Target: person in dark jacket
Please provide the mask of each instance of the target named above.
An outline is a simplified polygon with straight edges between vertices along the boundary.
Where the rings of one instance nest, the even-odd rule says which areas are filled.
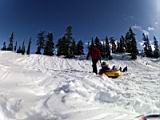
[[[87,57],[88,60],[89,56],[91,56],[92,60],[92,62],[93,72],[97,74],[97,63],[100,59],[101,62],[101,54],[99,49],[94,45],[90,47]]]

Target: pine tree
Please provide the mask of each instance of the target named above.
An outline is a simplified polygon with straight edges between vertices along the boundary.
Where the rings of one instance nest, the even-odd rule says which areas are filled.
[[[88,42],[87,49],[88,47],[88,51],[90,47],[90,42]]]
[[[155,36],[154,37],[154,48],[155,48],[154,52],[154,56],[155,58],[159,58],[160,56],[160,54],[158,42]]]
[[[17,40],[14,47],[14,51],[18,50],[17,49]]]
[[[100,50],[102,57],[103,55],[103,47],[101,42],[99,38],[97,36],[95,39],[95,43],[96,47]]]
[[[7,50],[12,51],[13,51],[13,45],[14,33],[12,31],[10,38],[9,39],[9,43],[7,49]]]
[[[135,33],[133,32],[131,28],[129,30],[130,34],[131,44],[131,59],[137,59],[138,52],[136,38],[135,37]]]
[[[23,56],[25,53],[25,41],[23,41],[22,46],[21,52]]]
[[[117,47],[115,43],[115,40],[112,36],[110,39],[110,42],[112,46],[112,53],[116,53],[116,47]]]
[[[106,44],[105,49],[106,55],[105,53],[106,58],[111,59],[112,59],[110,48],[108,37],[106,37],[105,42]]]
[[[62,42],[62,38],[58,39],[56,46],[57,50],[57,56],[63,55]]]
[[[53,34],[52,33],[48,33],[47,38],[46,44],[44,48],[44,55],[46,55],[50,56],[54,55],[53,50],[54,52],[54,45],[53,38]]]
[[[88,42],[88,50],[95,45],[93,37],[92,36],[91,41]]]
[[[80,40],[79,42],[78,40],[77,47],[77,55],[83,55],[84,54],[83,49],[84,49],[82,40]]]
[[[133,59],[137,59],[138,51],[137,47],[137,43],[135,37],[133,36],[132,40],[131,44],[132,42],[132,46],[131,51],[132,49],[131,55],[132,60]]]
[[[27,55],[30,55],[31,41],[31,37],[28,44],[27,53]]]
[[[67,54],[64,56],[71,58],[69,57],[73,57],[72,52],[72,47],[71,49],[73,41],[72,32],[72,26],[68,26],[66,29],[65,38],[66,46]]]
[[[147,40],[149,39],[147,39],[145,34],[143,32],[142,36],[143,34],[143,40],[144,44],[143,42],[144,49],[144,53],[147,57],[148,46],[147,42],[148,44]]]
[[[67,56],[68,54],[68,42],[67,44],[65,36],[61,38],[58,40],[57,46],[56,44],[57,50],[57,54],[58,56],[62,55]]]
[[[119,51],[120,53],[124,53],[125,51],[124,47],[125,48],[124,40],[125,41],[124,37],[122,36],[121,36],[120,41],[119,45],[120,43],[119,47]]]
[[[102,53],[104,53],[100,56],[103,58],[107,57],[104,55],[106,55],[105,46],[105,41],[103,39],[102,46]]]
[[[100,49],[98,50],[102,50],[102,43],[101,43],[99,38],[97,36],[95,39],[95,44],[97,47],[98,48]]]
[[[38,33],[37,45],[37,49],[36,54],[41,54],[41,49],[43,49],[45,44],[45,41],[44,32],[39,32],[41,33]]]
[[[127,53],[131,53],[132,51],[131,46],[132,46],[131,42],[132,44],[132,38],[130,37],[135,35],[130,27],[129,30],[126,34],[124,42],[125,42],[125,48]]]
[[[148,36],[143,33],[143,37],[144,45],[144,52],[147,58],[148,57],[153,57],[151,43],[150,45],[150,41],[148,37]]]
[[[3,42],[3,46],[1,50],[4,50],[5,52],[6,48],[6,42]]]
[[[62,50],[62,52],[64,56],[68,57],[69,55],[69,47],[70,43],[66,37],[64,36],[62,39],[61,43],[62,45],[61,44]]]
[[[77,46],[75,40],[72,40],[70,48],[70,57],[74,57],[77,53]]]
[[[17,48],[17,53],[22,53],[22,50],[20,45],[18,49]]]
[[[152,46],[151,46],[149,38],[147,37],[148,50],[146,51],[148,52],[147,55],[149,57],[153,57],[153,53]]]
[[[58,55],[64,55],[66,57],[71,57],[72,52],[71,49],[73,39],[72,36],[72,26],[68,26],[65,31],[65,35],[61,38],[59,39],[57,45],[56,46],[58,50],[57,56]]]
[[[90,47],[89,45],[89,49],[95,45],[95,43],[93,38],[92,36]]]
[[[72,26],[68,26],[65,31],[66,31],[65,35],[67,40],[72,40]]]

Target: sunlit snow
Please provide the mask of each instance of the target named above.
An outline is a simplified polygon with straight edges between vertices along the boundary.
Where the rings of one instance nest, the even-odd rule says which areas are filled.
[[[134,120],[138,116],[142,114],[156,113],[160,112],[160,59],[139,58],[135,61],[127,60],[126,56],[118,55],[114,55],[114,59],[108,62],[111,66],[115,65],[118,67],[128,65],[128,72],[119,78],[117,79],[111,79],[106,77],[93,74],[92,71],[91,61],[84,60],[66,59],[54,56],[55,57],[50,57],[38,55],[23,56],[12,52],[0,52],[0,120]],[[100,63],[98,63],[98,67],[100,68]]]

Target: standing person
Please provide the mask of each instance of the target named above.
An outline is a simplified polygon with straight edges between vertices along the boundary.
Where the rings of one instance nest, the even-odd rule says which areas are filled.
[[[90,47],[87,57],[88,60],[89,56],[91,56],[92,60],[92,62],[93,72],[97,74],[97,63],[99,59],[101,63],[101,54],[99,49],[94,45]]]

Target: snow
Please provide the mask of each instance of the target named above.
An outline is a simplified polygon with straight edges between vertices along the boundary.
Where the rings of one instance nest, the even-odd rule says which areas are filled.
[[[135,61],[127,60],[127,55],[114,55],[114,59],[111,61],[107,61],[111,66],[115,65],[118,67],[123,66],[121,67],[128,66],[129,71],[119,78],[117,79],[113,79],[93,74],[92,71],[91,61],[84,60],[66,59],[54,56],[50,57],[39,55],[22,56],[22,55],[11,52],[6,52],[0,51],[0,120],[134,120],[138,116],[142,114],[159,113],[160,111],[160,59],[139,58]],[[100,68],[100,63],[98,63],[98,68]]]

